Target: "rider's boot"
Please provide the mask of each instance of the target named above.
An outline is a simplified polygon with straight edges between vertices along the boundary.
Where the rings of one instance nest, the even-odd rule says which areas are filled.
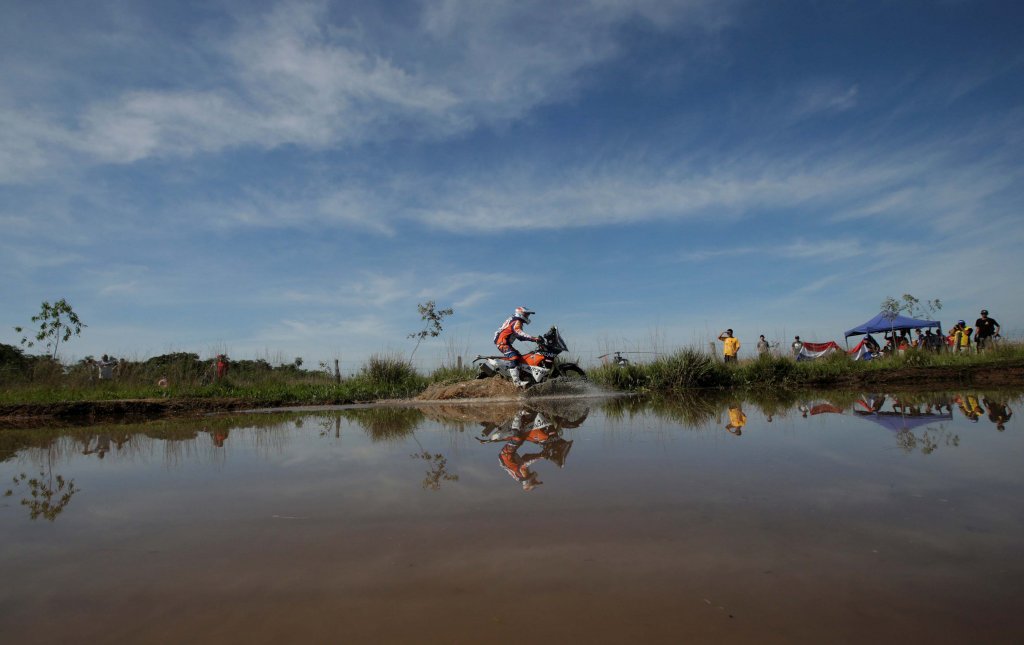
[[[513,384],[517,387],[525,389],[527,385],[526,381],[523,380],[520,375],[517,367],[512,367],[509,371],[510,378]]]

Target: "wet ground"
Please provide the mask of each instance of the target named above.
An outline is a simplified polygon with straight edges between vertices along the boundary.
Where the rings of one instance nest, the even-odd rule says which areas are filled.
[[[0,642],[256,642],[305,641],[474,643],[481,642],[1021,642],[1024,638],[1024,441],[1017,393],[963,391],[912,395],[837,393],[782,401],[697,397],[671,401],[573,399],[463,406],[454,404],[244,415],[59,429],[3,429],[0,436],[0,527]]]

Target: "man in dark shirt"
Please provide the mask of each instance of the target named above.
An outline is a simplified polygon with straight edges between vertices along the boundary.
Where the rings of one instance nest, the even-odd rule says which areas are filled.
[[[976,320],[975,327],[976,330],[975,337],[976,346],[979,351],[985,348],[988,343],[988,340],[999,335],[1000,327],[998,323],[993,319],[988,317],[988,311],[984,309],[980,313],[981,317]]]

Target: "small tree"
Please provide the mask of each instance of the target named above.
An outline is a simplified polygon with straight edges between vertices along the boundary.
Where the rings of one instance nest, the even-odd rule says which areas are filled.
[[[901,305],[900,302],[890,296],[884,299],[881,304],[881,313],[887,320],[892,321],[898,316],[901,309]]]
[[[40,325],[32,340],[27,335],[21,338],[21,344],[30,348],[35,346],[36,342],[44,343],[52,359],[56,359],[58,347],[61,342],[67,342],[73,336],[79,336],[82,328],[87,326],[81,321],[68,302],[62,298],[52,305],[47,301],[42,302],[40,313],[30,319],[35,324]],[[23,327],[15,327],[15,332],[23,333]]]
[[[903,301],[902,310],[912,317],[927,318],[934,318],[942,307],[942,302],[938,299],[929,300],[922,302],[917,298],[910,294],[903,294],[902,299]]]
[[[911,317],[924,318],[934,318],[942,307],[940,299],[928,300],[923,302],[911,294],[905,293],[900,301],[890,296],[881,303],[882,315],[889,320],[894,320],[902,311]]]
[[[424,328],[417,332],[408,335],[408,338],[416,338],[417,342],[410,356],[410,362],[422,341],[429,337],[437,337],[442,331],[442,321],[448,316],[453,315],[453,308],[448,308],[440,310],[436,310],[435,301],[431,300],[417,305],[418,310],[424,323]]]

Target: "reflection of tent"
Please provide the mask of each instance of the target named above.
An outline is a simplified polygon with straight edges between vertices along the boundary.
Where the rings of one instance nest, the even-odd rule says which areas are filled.
[[[843,414],[844,410],[840,407],[827,402],[825,403],[821,403],[810,407],[809,411],[810,415],[815,415],[827,413]]]
[[[804,342],[799,353],[795,356],[797,361],[816,360],[841,349],[833,340],[826,343],[818,343]]]
[[[874,413],[855,411],[856,416],[870,420],[894,432],[913,429],[919,426],[941,421],[952,421],[952,413],[909,415],[893,412],[874,412]]]
[[[920,328],[938,328],[941,332],[941,323],[937,321],[921,320],[899,315],[893,317],[889,312],[880,312],[877,316],[859,326],[845,332],[845,337],[873,333],[908,330]]]

